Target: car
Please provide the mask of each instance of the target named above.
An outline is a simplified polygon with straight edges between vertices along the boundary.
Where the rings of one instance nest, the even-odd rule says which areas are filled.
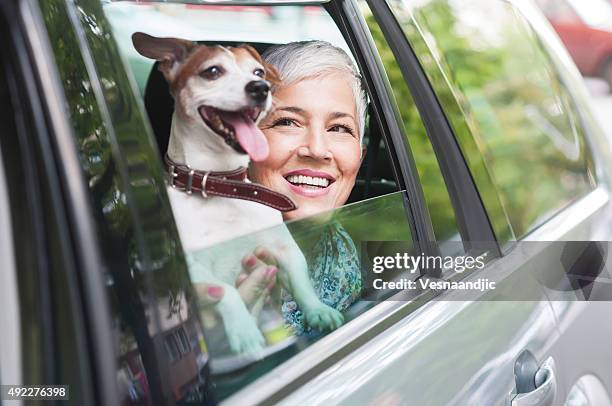
[[[606,80],[612,92],[612,3],[608,1],[596,0],[586,2],[571,0],[536,0],[565,45],[583,75],[602,78]]]
[[[2,309],[0,344],[0,382],[4,385],[68,385],[71,405],[226,404],[612,405],[612,284],[606,267],[612,230],[610,143],[593,117],[579,71],[541,12],[529,0],[449,0],[205,1],[181,2],[18,0],[0,3],[0,93],[5,101],[0,112],[0,302]],[[329,334],[308,337],[291,334],[275,306],[267,304],[259,319],[267,344],[260,356],[230,352],[214,312],[199,306],[166,191],[167,174],[163,162],[173,102],[154,64],[134,51],[130,38],[135,31],[225,45],[246,43],[262,51],[275,44],[308,39],[322,39],[347,50],[358,66],[370,101],[365,141],[367,153],[348,204],[318,218],[285,223],[298,243],[318,235],[330,219],[342,224],[360,251],[364,293],[344,314],[346,324]],[[455,266],[420,267],[417,272],[391,266],[393,273],[374,271],[377,258],[402,253],[422,258],[450,258]],[[458,269],[470,255],[479,259],[482,266]],[[377,288],[401,281],[421,288]]]

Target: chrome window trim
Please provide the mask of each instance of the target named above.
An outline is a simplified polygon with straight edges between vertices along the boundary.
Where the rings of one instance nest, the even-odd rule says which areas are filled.
[[[19,307],[18,288],[14,252],[9,200],[4,168],[0,152],[0,225],[0,281],[0,325],[4,331],[0,336],[0,376],[0,383],[5,384],[18,385],[22,384],[21,333],[21,325]],[[16,404],[21,405],[22,401],[18,400]]]

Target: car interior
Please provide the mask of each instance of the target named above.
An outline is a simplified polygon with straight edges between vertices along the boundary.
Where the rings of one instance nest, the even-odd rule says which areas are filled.
[[[347,202],[351,203],[395,192],[399,190],[395,181],[391,165],[381,132],[376,121],[372,117],[372,109],[368,108],[364,142],[367,149],[365,158],[357,177],[356,184]],[[166,80],[157,68],[157,61],[153,66],[148,78],[144,94],[144,102],[156,139],[160,154],[164,156],[168,146],[174,102],[170,94]],[[259,43],[248,43],[261,54],[265,49],[274,44]],[[235,42],[216,42],[199,42],[203,44],[219,44],[227,46],[240,45]]]

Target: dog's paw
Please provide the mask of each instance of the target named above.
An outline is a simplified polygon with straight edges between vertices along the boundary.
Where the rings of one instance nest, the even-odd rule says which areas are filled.
[[[235,353],[240,354],[247,354],[260,359],[264,348],[265,340],[256,323],[255,318],[250,315],[247,318],[237,321],[226,323],[225,328],[231,350]]]
[[[320,302],[319,304],[310,308],[304,310],[304,316],[307,323],[310,327],[316,328],[322,331],[327,330],[334,330],[340,327],[344,321],[342,314],[338,311]]]

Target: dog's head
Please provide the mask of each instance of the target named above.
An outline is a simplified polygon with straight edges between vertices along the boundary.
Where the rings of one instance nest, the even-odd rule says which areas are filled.
[[[247,45],[231,47],[199,45],[191,41],[174,38],[158,38],[142,33],[134,33],[132,39],[135,49],[143,56],[159,61],[159,68],[168,82],[170,90],[175,100],[175,110],[180,120],[187,120],[191,125],[195,123],[211,131],[203,131],[202,136],[210,136],[211,132],[216,135],[211,142],[238,154],[248,154],[253,161],[266,160],[269,150],[266,138],[256,124],[267,114],[272,104],[271,85],[279,80],[275,69],[264,62],[256,50]]]

